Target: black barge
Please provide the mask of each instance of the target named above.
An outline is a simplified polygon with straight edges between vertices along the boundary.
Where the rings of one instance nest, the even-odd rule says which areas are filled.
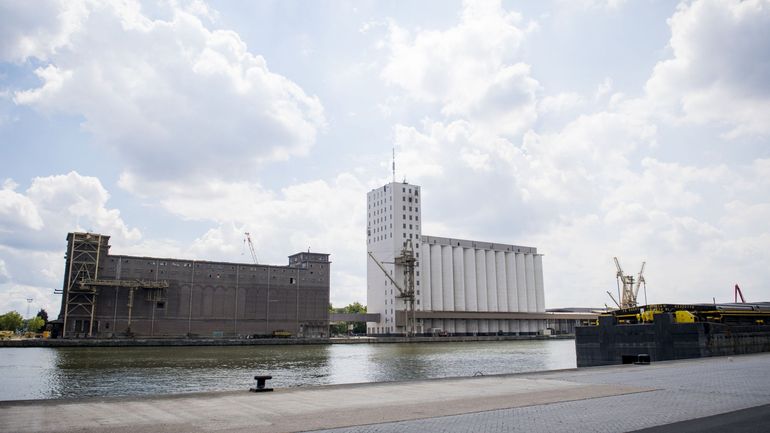
[[[599,316],[598,320],[590,326],[575,327],[577,366],[581,367],[706,357],[735,355],[770,351],[770,302],[755,303],[699,304],[687,305],[665,304],[649,305],[613,311]]]

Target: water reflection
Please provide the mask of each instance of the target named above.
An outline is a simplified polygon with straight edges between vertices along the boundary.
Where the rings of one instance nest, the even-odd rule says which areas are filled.
[[[133,395],[247,389],[255,374],[271,374],[273,387],[289,387],[330,384],[400,380],[473,375],[476,371],[485,374],[521,372],[575,367],[574,341],[569,340],[552,341],[527,341],[403,344],[217,347],[71,348],[0,348],[0,400],[59,398],[66,397]]]

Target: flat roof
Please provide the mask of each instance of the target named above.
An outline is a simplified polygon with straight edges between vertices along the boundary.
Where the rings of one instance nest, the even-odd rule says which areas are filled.
[[[473,248],[507,252],[537,254],[537,250],[535,247],[531,247],[483,241],[470,240],[433,236],[424,235],[420,239],[421,243],[463,247],[468,248]]]

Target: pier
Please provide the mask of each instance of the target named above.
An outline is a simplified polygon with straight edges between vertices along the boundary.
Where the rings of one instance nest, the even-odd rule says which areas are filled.
[[[670,424],[716,423],[730,431],[720,420],[739,424],[748,417],[757,428],[770,412],[761,408],[770,403],[770,353],[661,362],[648,365],[622,365],[519,374],[283,389],[268,393],[248,393],[249,378],[244,378],[244,391],[144,397],[0,402],[0,425],[3,431],[24,432],[212,432],[294,432],[298,431],[371,432],[479,431],[492,432],[513,431],[558,432],[585,431],[622,432],[656,427],[660,431]]]

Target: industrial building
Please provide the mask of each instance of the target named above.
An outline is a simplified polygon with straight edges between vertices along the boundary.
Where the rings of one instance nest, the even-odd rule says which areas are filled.
[[[109,254],[109,236],[92,233],[69,233],[60,314],[60,337],[68,338],[89,337],[234,337],[284,335],[307,337],[328,337],[329,320],[328,315],[330,279],[329,254],[302,252],[289,256],[289,265],[279,266]]]
[[[374,335],[414,333],[468,335],[509,334],[522,335],[538,333],[544,329],[549,316],[545,309],[542,255],[533,247],[421,235],[421,188],[416,185],[394,182],[371,191],[367,194],[367,308],[369,313],[380,313],[380,322],[367,322],[367,333]]]

